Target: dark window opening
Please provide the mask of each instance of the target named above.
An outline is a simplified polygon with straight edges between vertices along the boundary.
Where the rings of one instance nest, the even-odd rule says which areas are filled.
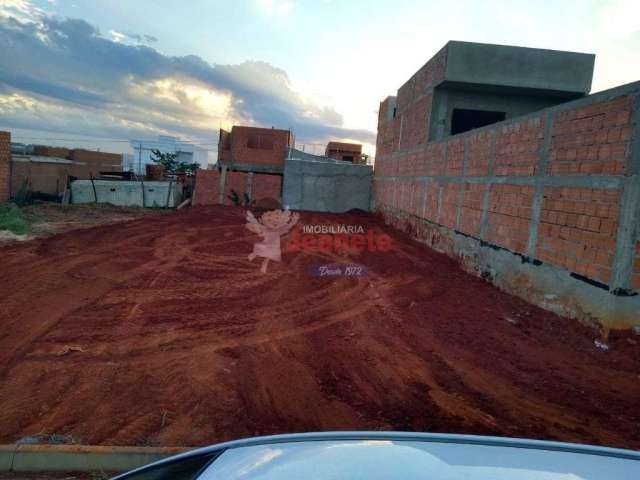
[[[495,123],[505,120],[506,112],[463,109],[454,109],[453,111],[451,125],[451,135],[453,135]]]
[[[249,134],[248,138],[247,147],[253,149],[259,149],[272,150],[274,147],[274,140],[272,135],[256,134]]]
[[[393,118],[396,118],[397,111],[397,107],[394,107],[393,110]]]
[[[343,155],[342,158],[343,161],[348,161],[353,162],[354,160],[354,156],[350,155]]]

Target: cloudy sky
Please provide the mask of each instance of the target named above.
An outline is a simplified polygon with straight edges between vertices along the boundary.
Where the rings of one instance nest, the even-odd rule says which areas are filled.
[[[450,39],[588,52],[597,54],[593,90],[598,91],[640,79],[640,0],[441,1],[413,0],[182,0],[0,0],[0,129],[9,129],[17,141],[93,147],[128,152],[127,138],[154,139],[158,134],[176,135],[215,150],[218,129],[238,123],[293,129],[298,142],[322,144],[331,139],[353,140],[364,143],[371,154],[375,140],[378,101],[391,94]]]

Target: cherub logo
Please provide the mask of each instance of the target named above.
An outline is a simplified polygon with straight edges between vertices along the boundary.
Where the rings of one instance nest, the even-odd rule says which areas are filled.
[[[289,210],[273,210],[264,213],[258,221],[251,211],[247,211],[245,227],[263,238],[261,242],[255,243],[252,252],[248,257],[249,261],[253,261],[256,257],[260,257],[264,258],[260,271],[266,273],[269,260],[281,262],[281,253],[280,236],[285,234],[299,221],[299,214],[290,212]]]

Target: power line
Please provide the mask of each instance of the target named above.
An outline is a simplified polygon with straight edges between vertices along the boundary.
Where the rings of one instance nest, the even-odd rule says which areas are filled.
[[[130,141],[156,143],[164,143],[158,139],[153,140],[141,140],[133,139],[131,140],[112,138],[94,137],[89,139],[69,138],[36,137],[20,135],[12,135],[12,138],[19,139],[46,141],[77,142],[82,142],[89,143],[101,141],[102,142],[107,142],[130,143]],[[219,142],[193,142],[185,140],[177,140],[178,143],[183,143],[197,146],[206,145],[217,146]]]

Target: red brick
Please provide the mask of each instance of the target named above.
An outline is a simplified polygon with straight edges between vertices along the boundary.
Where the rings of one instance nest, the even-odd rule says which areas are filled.
[[[10,150],[11,136],[10,132],[0,131],[0,202],[5,202],[9,200],[10,192],[10,167],[11,155]]]

